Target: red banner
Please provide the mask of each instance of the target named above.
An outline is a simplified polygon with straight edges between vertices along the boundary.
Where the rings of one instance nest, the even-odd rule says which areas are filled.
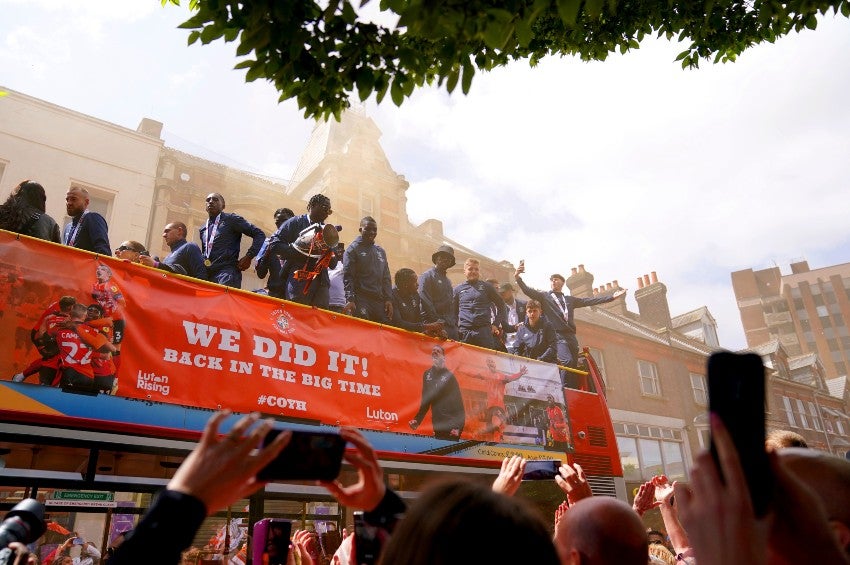
[[[101,393],[201,408],[228,408],[238,412],[254,411],[334,425],[354,425],[362,428],[461,439],[544,445],[551,432],[545,412],[565,408],[556,367],[457,343],[437,341],[426,336],[194,280],[112,258],[108,258],[0,231],[0,378],[53,386],[86,393],[99,388]],[[84,318],[62,310],[74,302],[89,307]]]

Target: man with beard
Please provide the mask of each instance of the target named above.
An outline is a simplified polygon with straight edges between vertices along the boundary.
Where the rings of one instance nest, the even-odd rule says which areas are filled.
[[[497,349],[497,337],[507,325],[505,318],[505,303],[494,287],[490,283],[480,280],[480,263],[477,259],[469,258],[464,262],[464,273],[467,280],[453,289],[453,307],[458,323],[459,339],[463,342],[493,350]],[[493,318],[492,308],[495,308],[495,318]]]
[[[90,203],[89,193],[85,188],[77,187],[71,187],[66,194],[66,214],[71,217],[72,222],[66,226],[63,235],[63,243],[68,246],[74,247],[108,256],[112,256],[112,250],[109,243],[108,234],[108,227],[105,219],[100,214],[87,210]]]
[[[343,311],[347,314],[380,323],[391,321],[393,316],[392,283],[386,252],[375,241],[378,231],[377,224],[373,217],[367,216],[361,220],[359,231],[361,235],[354,239],[345,251],[343,259],[343,280],[347,303]]]
[[[421,399],[419,411],[409,422],[410,429],[417,430],[430,408],[431,414],[432,426],[435,438],[449,440],[459,440],[465,423],[465,411],[459,386],[454,374],[446,368],[444,349],[439,345],[434,345],[432,349],[432,358],[433,366],[424,372]]]
[[[238,215],[224,212],[226,204],[223,196],[218,193],[210,193],[206,198],[206,210],[208,214],[208,220],[199,230],[202,252],[210,281],[235,288],[241,288],[242,272],[250,267],[252,258],[256,256],[264,242],[266,237],[263,231]],[[243,234],[251,238],[253,242],[244,256],[239,258],[241,239]]]

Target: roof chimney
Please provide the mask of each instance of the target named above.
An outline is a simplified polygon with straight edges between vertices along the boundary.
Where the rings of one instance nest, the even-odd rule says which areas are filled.
[[[577,270],[574,267],[571,271],[572,273],[567,280],[566,284],[569,289],[572,296],[581,297],[590,297],[593,293],[593,286],[594,276],[590,273],[586,271],[584,265],[580,263]]]
[[[643,280],[645,286],[638,288],[635,292],[635,300],[637,301],[640,315],[643,321],[658,326],[665,328],[671,328],[671,317],[669,307],[667,300],[667,287],[662,283],[658,281],[656,272],[652,272],[651,281],[649,275],[644,275]]]
[[[602,308],[610,312],[624,316],[628,313],[625,297],[621,297],[611,302],[605,303],[597,306],[598,308]],[[599,289],[601,295],[610,295],[621,289],[617,279],[612,282],[609,282]]]

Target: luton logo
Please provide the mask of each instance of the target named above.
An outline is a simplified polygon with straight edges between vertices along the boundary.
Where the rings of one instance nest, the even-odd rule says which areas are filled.
[[[295,331],[292,315],[284,310],[282,309],[277,309],[272,312],[270,316],[273,322],[273,325],[277,331],[283,335],[289,335]]]

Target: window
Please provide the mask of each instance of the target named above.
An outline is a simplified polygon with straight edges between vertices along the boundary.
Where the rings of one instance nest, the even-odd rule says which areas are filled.
[[[596,364],[602,377],[603,382],[606,388],[610,387],[607,379],[602,351],[596,348],[590,347],[588,349]]]
[[[841,419],[837,419],[835,423],[836,423],[836,427],[838,432],[841,436],[845,434],[843,423]]]
[[[639,439],[638,442],[641,466],[645,476],[649,477],[664,474],[664,469],[661,451],[661,446],[657,440]]]
[[[796,404],[796,409],[797,415],[803,428],[810,429],[810,428],[803,403],[800,399],[794,399]]]
[[[817,431],[822,431],[822,427],[821,422],[819,417],[814,403],[808,400],[807,404],[809,411],[810,416],[812,420],[814,427]]]
[[[77,187],[86,189],[89,194],[89,203],[88,210],[100,214],[109,224],[111,220],[111,214],[112,204],[114,199],[113,195],[103,190],[77,182],[72,182],[70,187]],[[64,223],[69,223],[72,219],[66,215]]]
[[[705,376],[697,373],[690,373],[690,379],[693,392],[694,400],[697,404],[703,406],[707,405],[707,392]]]
[[[798,427],[797,422],[796,422],[791,404],[791,400],[786,396],[782,396],[784,410],[786,414],[786,418],[788,422],[791,427]]]
[[[818,306],[816,309],[817,313],[819,317],[827,317],[828,315],[828,309],[824,306]]]
[[[656,367],[655,364],[646,361],[638,360],[638,371],[640,379],[641,390],[644,395],[655,396],[661,396],[660,385]]]
[[[625,481],[642,481],[642,476],[637,451],[637,446],[635,438],[630,438],[617,436],[617,443],[623,469],[624,477]]]
[[[617,441],[626,480],[637,481],[649,480],[653,475],[664,474],[673,479],[686,479],[686,466],[684,460],[684,451],[682,443],[682,434],[680,429],[657,426],[620,423],[614,423],[614,429],[617,434]],[[707,427],[698,428],[701,444],[705,447],[709,446],[709,431]],[[640,437],[624,437],[618,434],[622,432]]]

